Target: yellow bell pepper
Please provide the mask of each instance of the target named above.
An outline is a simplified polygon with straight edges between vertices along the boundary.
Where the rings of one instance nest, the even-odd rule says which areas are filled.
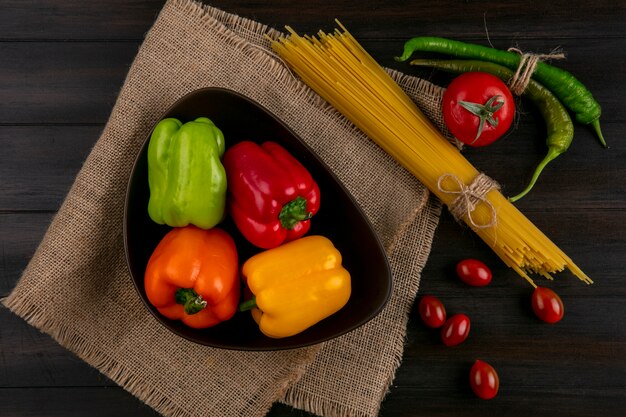
[[[250,310],[262,333],[269,337],[280,338],[291,336],[299,333],[341,309],[347,302],[351,293],[350,273],[342,266],[342,256],[329,239],[322,236],[308,236],[260,253],[247,260],[242,267],[242,277],[250,292],[254,297],[240,305],[240,311]]]

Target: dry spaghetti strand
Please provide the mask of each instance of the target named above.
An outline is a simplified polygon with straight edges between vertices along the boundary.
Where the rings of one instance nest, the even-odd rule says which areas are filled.
[[[451,204],[455,196],[451,193],[441,191],[455,187],[445,176],[451,174],[467,187],[480,173],[463,156],[458,149],[451,145],[379,64],[374,60],[341,23],[337,22],[340,28],[329,34],[320,31],[316,36],[301,36],[288,27],[289,36],[272,41],[272,48],[306,83],[400,163],[447,205]],[[586,275],[548,238],[505,198],[497,189],[493,188],[474,206],[470,216],[464,215],[461,219],[480,236],[506,264],[535,287],[529,274],[538,274],[548,278],[553,274],[567,269],[584,282],[592,283],[591,279]],[[493,226],[478,228],[472,224],[493,224]]]

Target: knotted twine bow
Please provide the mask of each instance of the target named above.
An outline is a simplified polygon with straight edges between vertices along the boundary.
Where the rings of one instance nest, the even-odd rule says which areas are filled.
[[[491,202],[486,198],[486,194],[493,189],[500,190],[499,184],[494,180],[485,174],[481,173],[475,177],[473,181],[467,186],[454,174],[447,173],[440,176],[437,184],[439,191],[449,195],[458,195],[448,206],[449,211],[457,221],[461,220],[463,215],[467,215],[468,220],[471,225],[476,228],[487,228],[495,226],[497,222],[497,214],[495,208]],[[489,208],[491,212],[491,217],[489,222],[485,224],[481,224],[476,222],[473,217],[473,213],[476,207],[480,202],[485,203]],[[457,183],[458,189],[449,189],[443,187],[443,183],[446,179],[450,179]]]
[[[520,55],[520,62],[516,71],[513,77],[509,82],[509,87],[513,94],[520,96],[526,88],[539,62],[548,59],[565,59],[565,54],[561,52],[555,52],[548,54],[540,54],[524,53],[520,50],[512,47],[508,49],[508,51],[515,52]]]

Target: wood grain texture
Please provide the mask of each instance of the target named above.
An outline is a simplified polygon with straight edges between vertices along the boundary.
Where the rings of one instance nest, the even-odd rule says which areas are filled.
[[[42,416],[57,417],[66,417],[70,415],[96,417],[129,416],[139,417],[158,416],[158,414],[142,404],[139,400],[117,387],[95,388],[76,387],[71,389],[42,387],[35,388],[19,388],[15,389],[0,388],[0,398],[2,415],[8,417],[38,417]]]
[[[309,2],[295,2],[291,0],[275,0],[271,2],[245,0],[209,1],[215,7],[260,21],[272,27],[281,28],[287,24],[311,32],[331,24],[335,17],[352,27],[359,38],[403,38],[407,36],[423,34],[459,37],[485,37],[485,23],[491,38],[548,38],[556,36],[560,38],[578,38],[584,29],[585,36],[605,38],[626,35],[623,18],[626,10],[624,3],[610,0],[597,0],[592,3],[576,3],[566,0],[555,0],[550,2],[515,0],[500,2],[461,0],[418,2],[400,2],[391,0],[359,2],[357,8],[352,0],[336,0],[331,3]],[[113,0],[86,3],[79,0],[37,0],[26,2],[19,0],[5,0],[0,18],[0,39],[21,40],[44,39],[126,40],[142,38],[161,8],[163,0],[143,0],[139,1]]]
[[[602,126],[611,149],[601,149],[590,130],[578,125],[571,150],[550,164],[532,193],[517,203],[521,210],[597,282],[587,287],[565,272],[552,284],[567,305],[565,319],[553,327],[537,321],[529,306],[531,287],[504,266],[477,236],[444,213],[421,281],[420,294],[433,293],[445,301],[449,313],[464,312],[472,318],[472,335],[461,347],[443,348],[437,333],[422,326],[416,308],[411,312],[403,362],[381,410],[381,416],[622,416],[626,406],[626,289],[622,264],[626,256],[626,120],[622,108],[625,95],[626,49],[626,3],[606,0],[591,2],[557,0],[549,2],[508,1],[362,2],[356,8],[353,1],[313,2],[232,0],[210,2],[215,6],[280,28],[288,23],[303,33],[332,28],[335,16],[341,20],[381,64],[445,84],[450,76],[393,62],[406,39],[416,35],[446,36],[488,44],[485,27],[494,46],[502,48],[514,45],[528,51],[545,52],[559,45],[567,52],[567,60],[559,63],[587,85],[603,106]],[[0,185],[0,297],[7,295],[26,266],[105,123],[143,37],[162,6],[163,0],[86,2],[73,0],[4,0],[0,5]],[[0,307],[0,416],[153,416],[157,414],[48,337]],[[523,101],[517,126],[506,138],[488,148],[466,150],[466,158],[513,193],[520,189],[545,151],[543,122],[532,104]],[[492,362],[501,376],[501,392],[494,401],[477,401],[468,388],[467,373],[473,361],[478,358]],[[487,288],[468,288],[454,276],[454,264],[467,256],[481,259],[493,267],[494,281]],[[270,417],[311,416],[277,403],[269,413]]]
[[[0,124],[102,124],[106,122],[129,67],[139,47],[139,42],[47,42],[36,41],[32,42],[0,42],[0,93],[9,100],[0,102]],[[626,67],[626,56],[617,53],[623,40],[611,38],[607,39],[593,39],[582,43],[577,40],[531,39],[518,42],[517,46],[527,51],[547,52],[560,44],[567,52],[569,57],[561,66],[574,74],[590,89],[603,108],[602,122],[626,121],[619,97],[626,96],[626,86],[621,81],[621,75]],[[399,39],[363,39],[362,44],[368,51],[382,65],[439,82],[446,80],[445,76],[394,61],[394,56],[401,54],[406,37]],[[602,60],[603,68],[615,69],[608,71],[594,71],[589,64],[589,60]],[[511,47],[511,40],[493,41],[498,48]],[[474,40],[486,45],[485,40]]]

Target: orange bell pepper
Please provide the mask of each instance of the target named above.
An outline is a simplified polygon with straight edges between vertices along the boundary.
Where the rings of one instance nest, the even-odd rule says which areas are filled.
[[[205,328],[213,326],[232,317],[236,311],[240,296],[240,283],[238,273],[238,255],[234,241],[229,234],[218,228],[205,230],[192,226],[173,229],[165,235],[152,254],[147,265],[144,283],[147,296],[151,304],[155,306],[162,315],[173,320],[180,320],[188,326],[194,328]]]
[[[342,265],[342,256],[329,239],[322,236],[307,236],[257,254],[245,262],[242,268],[242,278],[247,285],[247,289],[254,297],[240,305],[240,311],[250,310],[262,333],[273,338],[283,338],[299,333],[341,309],[347,302],[351,293],[351,281],[349,272]]]

